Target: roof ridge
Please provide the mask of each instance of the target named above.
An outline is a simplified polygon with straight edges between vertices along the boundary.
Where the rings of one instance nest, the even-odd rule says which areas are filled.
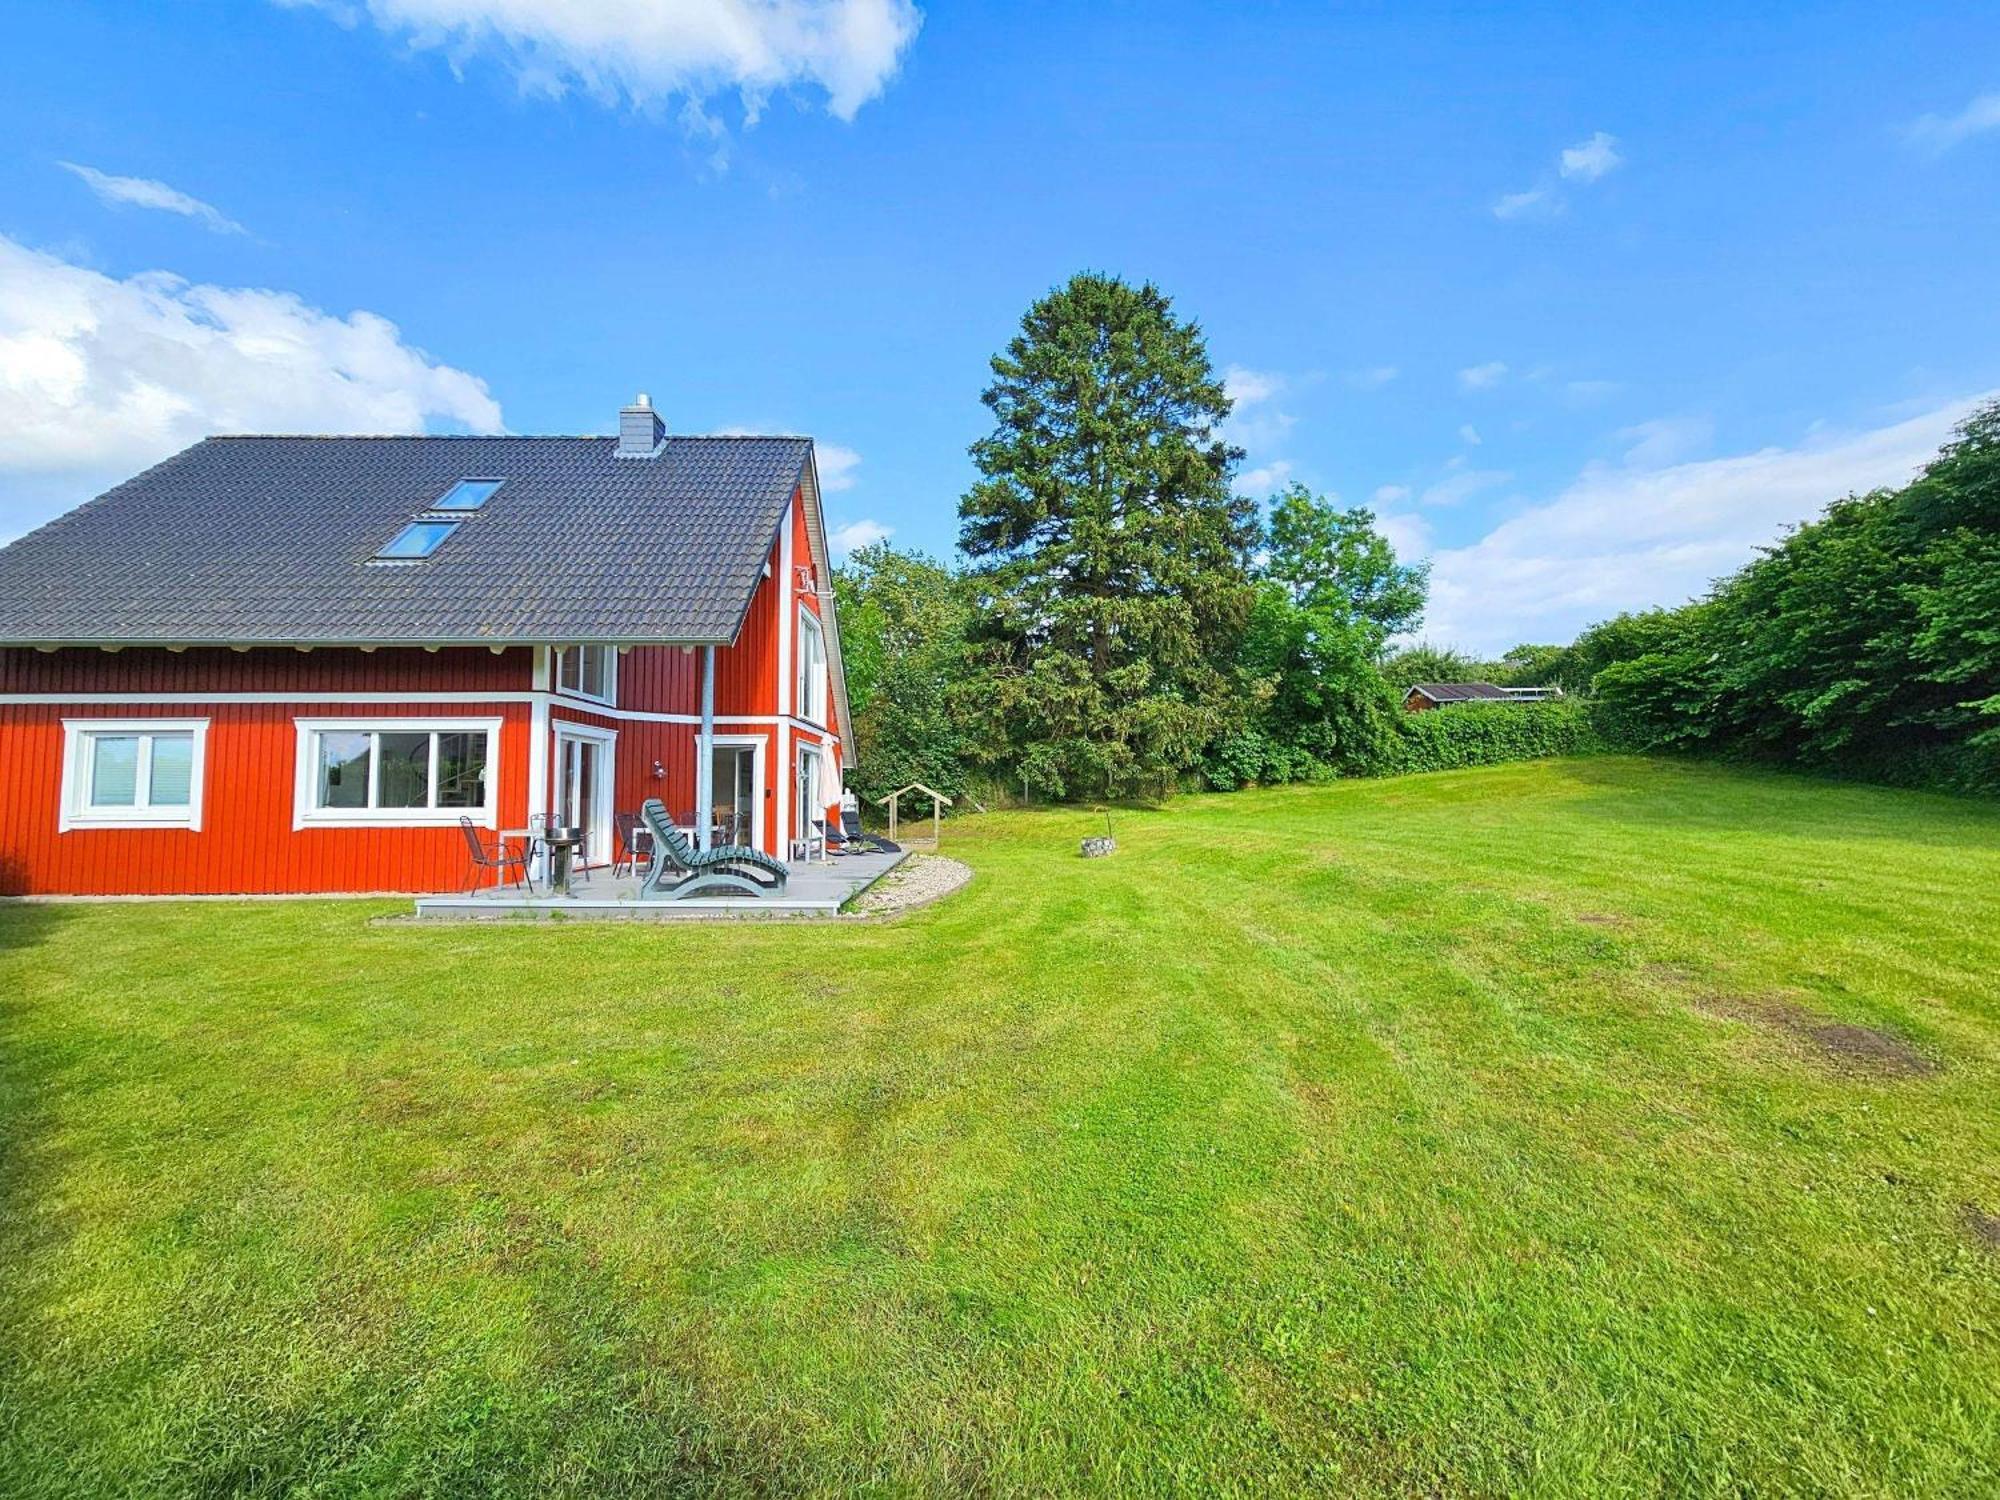
[[[537,434],[516,433],[494,434],[447,433],[442,434],[374,433],[223,433],[209,435],[201,441],[221,442],[300,441],[569,441],[617,442],[617,435],[596,433],[574,434],[549,433]],[[814,442],[808,434],[772,433],[668,433],[666,441],[793,442]]]

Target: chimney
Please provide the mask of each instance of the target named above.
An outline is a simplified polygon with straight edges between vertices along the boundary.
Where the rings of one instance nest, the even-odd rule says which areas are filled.
[[[665,437],[664,424],[653,409],[648,394],[641,392],[635,397],[634,402],[620,410],[617,456],[621,458],[652,458],[659,452]]]

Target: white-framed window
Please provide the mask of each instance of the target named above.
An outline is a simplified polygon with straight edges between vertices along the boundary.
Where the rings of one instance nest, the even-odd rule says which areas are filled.
[[[200,829],[203,794],[207,719],[136,719],[64,719],[64,752],[59,829],[98,827]]]
[[[827,668],[822,625],[813,612],[801,606],[799,618],[798,653],[795,711],[798,716],[814,724],[826,724]]]
[[[467,815],[482,826],[495,827],[500,719],[369,718],[365,719],[296,719],[298,740],[295,826],[434,826],[454,823]]]
[[[564,694],[615,705],[618,652],[614,647],[599,645],[580,645],[555,649],[554,679],[558,691]]]

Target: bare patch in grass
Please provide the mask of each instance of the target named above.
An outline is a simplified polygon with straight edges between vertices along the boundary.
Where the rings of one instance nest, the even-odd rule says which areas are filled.
[[[1886,1078],[1909,1078],[1931,1076],[1941,1071],[1941,1065],[1902,1039],[1879,1029],[1846,1022],[1830,1021],[1788,1000],[1707,994],[1694,1002],[1705,1012],[1774,1029],[1800,1043],[1819,1060],[1843,1072]]]
[[[1989,1251],[2000,1253],[2000,1214],[1988,1213],[1975,1204],[1964,1205],[1963,1220],[1966,1229],[1973,1239]]]
[[[1652,962],[1644,965],[1642,971],[1649,980],[1659,984],[1680,988],[1688,987],[1697,981],[1696,971],[1686,965],[1662,962]]]
[[[1577,915],[1576,920],[1583,924],[1613,928],[1629,928],[1632,924],[1631,919],[1618,914],[1598,912],[1584,912]]]
[[[1939,1064],[1899,1038],[1877,1029],[1849,1023],[1804,1023],[1800,1028],[1802,1034],[1838,1062],[1865,1070],[1900,1076],[1928,1076],[1939,1071]]]
[[[426,1119],[438,1113],[439,1106],[435,1100],[420,1092],[415,1082],[407,1077],[391,1075],[374,1080],[368,1087],[362,1106],[363,1117],[373,1124],[400,1125]]]
[[[1290,1084],[1293,1092],[1312,1114],[1320,1116],[1334,1113],[1335,1101],[1332,1092],[1322,1083],[1316,1080],[1294,1077]]]

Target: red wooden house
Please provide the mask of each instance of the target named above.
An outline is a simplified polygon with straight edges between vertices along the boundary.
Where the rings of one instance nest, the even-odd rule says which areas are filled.
[[[0,893],[194,894],[453,890],[467,884],[466,816],[490,838],[541,817],[586,827],[588,860],[613,858],[614,815],[657,795],[702,838],[715,829],[781,857],[835,803],[852,757],[827,545],[810,439],[670,436],[644,397],[621,413],[619,437],[256,437],[207,439],[0,551]]]

